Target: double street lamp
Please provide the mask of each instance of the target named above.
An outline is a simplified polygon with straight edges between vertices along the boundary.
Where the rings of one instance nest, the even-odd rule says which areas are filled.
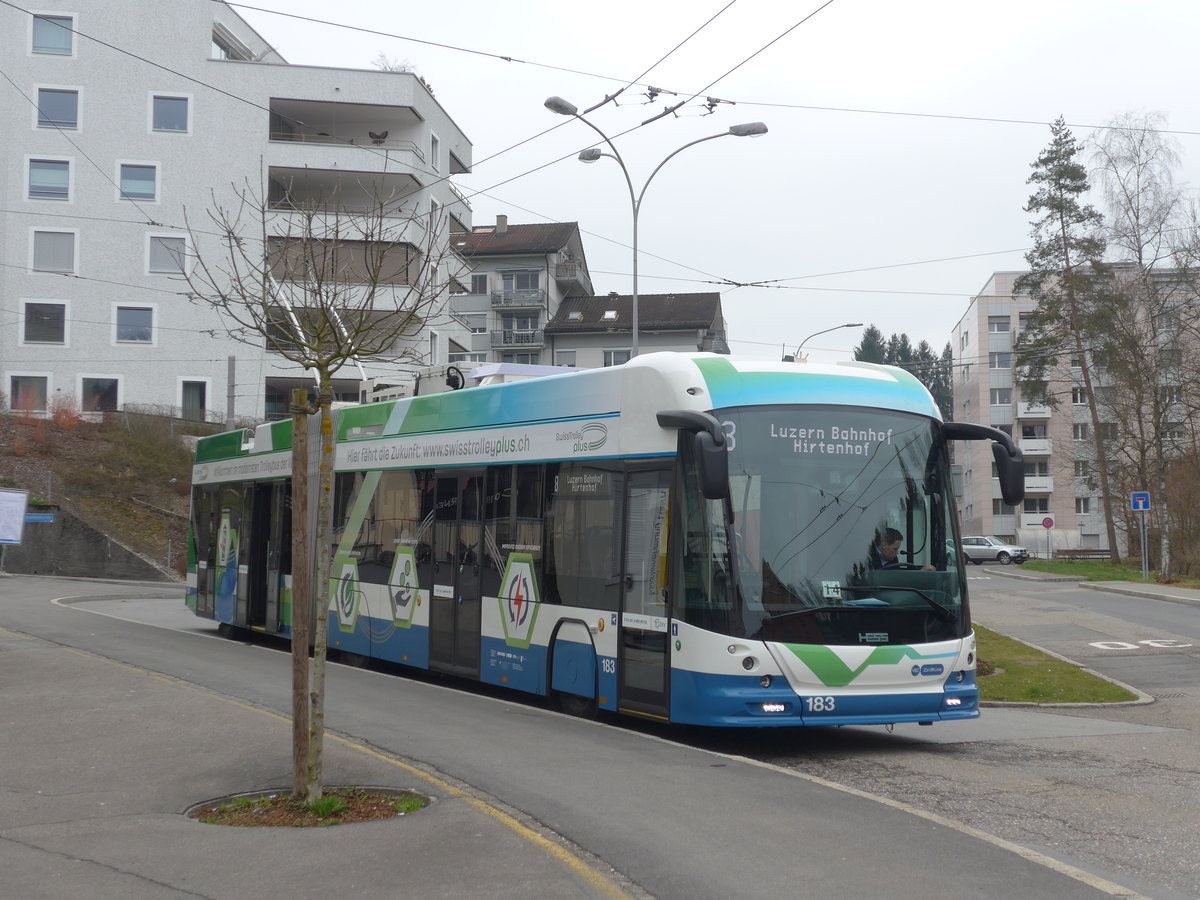
[[[631,358],[638,356],[639,344],[638,246],[638,218],[645,191],[655,176],[668,161],[684,150],[694,145],[726,136],[747,137],[759,136],[768,132],[767,126],[762,121],[731,126],[727,131],[694,140],[676,149],[661,161],[646,180],[639,191],[635,191],[631,176],[623,158],[610,138],[600,129],[581,114],[575,105],[556,95],[546,99],[544,106],[556,113],[574,117],[588,126],[602,138],[612,152],[607,153],[596,147],[584,150],[578,156],[579,160],[586,163],[594,162],[602,157],[613,158],[621,168],[627,184],[632,210],[632,296],[631,313],[632,319]]]

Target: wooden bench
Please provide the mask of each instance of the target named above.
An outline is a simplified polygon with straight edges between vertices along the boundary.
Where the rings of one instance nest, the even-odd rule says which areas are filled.
[[[1106,560],[1110,559],[1110,551],[1103,549],[1064,549],[1054,551],[1054,558],[1065,560]]]

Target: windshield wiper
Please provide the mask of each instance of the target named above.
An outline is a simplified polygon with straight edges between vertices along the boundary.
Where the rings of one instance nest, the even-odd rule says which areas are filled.
[[[947,622],[955,621],[956,614],[951,610],[935,600],[921,589],[909,586],[867,585],[840,585],[842,591],[872,593],[882,590],[905,591],[915,593],[930,606],[934,609],[940,620]]]

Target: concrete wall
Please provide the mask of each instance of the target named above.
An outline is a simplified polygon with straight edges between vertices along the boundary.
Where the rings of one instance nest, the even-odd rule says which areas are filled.
[[[172,581],[171,577],[146,560],[93,529],[74,516],[55,506],[44,506],[30,511],[54,514],[54,522],[26,522],[23,528],[21,544],[4,546],[4,572],[11,574],[23,574],[161,581]]]

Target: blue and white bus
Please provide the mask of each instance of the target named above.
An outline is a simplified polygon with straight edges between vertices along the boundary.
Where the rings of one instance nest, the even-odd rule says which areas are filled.
[[[721,355],[657,353],[613,367],[338,409],[336,423],[332,566],[328,596],[329,646],[344,653],[448,673],[551,698],[578,715],[602,709],[673,722],[717,726],[777,726],[927,722],[978,717],[976,659],[964,564],[960,556],[948,448],[953,440],[991,440],[1005,500],[1017,504],[1023,492],[1022,455],[1007,434],[985,426],[942,422],[927,389],[901,369],[858,363],[824,365],[734,359]],[[196,458],[193,505],[194,576],[189,583],[188,605],[225,625],[287,635],[290,630],[290,422],[202,439]]]

